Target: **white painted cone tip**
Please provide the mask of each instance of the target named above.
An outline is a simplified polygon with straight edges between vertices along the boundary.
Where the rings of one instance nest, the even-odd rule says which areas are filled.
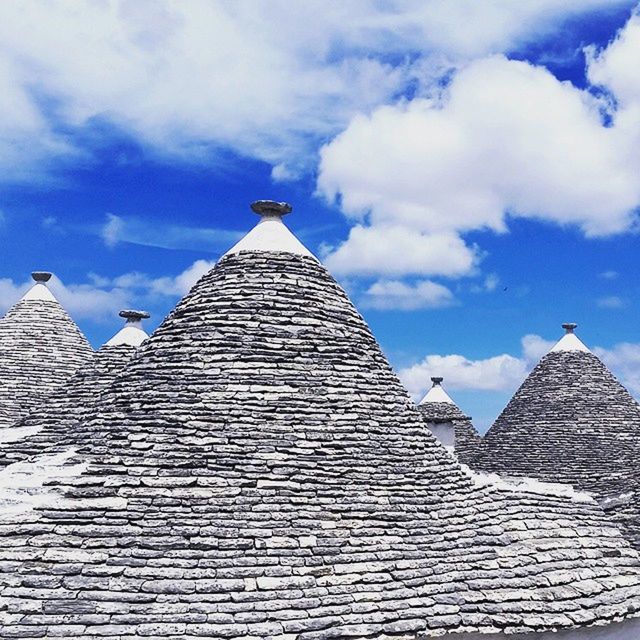
[[[439,383],[435,383],[429,390],[420,402],[419,405],[431,402],[444,403],[450,404],[456,406],[455,403]]]
[[[123,310],[118,314],[122,317],[126,319],[125,326],[116,333],[110,340],[106,342],[104,346],[119,346],[123,345],[135,347],[139,347],[149,336],[142,327],[142,319],[151,317],[149,313],[145,311],[129,310]]]
[[[564,336],[558,341],[550,351],[550,352],[565,352],[569,351],[584,352],[590,353],[590,350],[586,346],[577,336],[574,331],[577,326],[575,323],[564,323],[562,326],[566,332]]]
[[[51,291],[43,282],[36,282],[24,295],[20,300],[27,301],[42,301],[57,302],[57,300]]]
[[[281,203],[273,201],[262,200],[252,203],[251,208],[262,217],[255,227],[228,251],[224,255],[230,255],[245,251],[285,252],[310,257],[317,259],[298,239],[287,227],[282,221],[282,216],[291,211],[291,206],[286,203]]]

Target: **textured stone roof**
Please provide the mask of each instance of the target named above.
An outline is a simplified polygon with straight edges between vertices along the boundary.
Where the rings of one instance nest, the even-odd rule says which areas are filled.
[[[469,465],[476,453],[481,437],[471,422],[471,418],[463,413],[442,387],[442,378],[432,378],[433,385],[419,404],[418,408],[427,422],[438,424],[451,422],[454,428],[455,440],[455,453],[459,461]]]
[[[288,639],[431,637],[446,630],[494,632],[556,629],[621,620],[640,609],[640,561],[590,498],[577,495],[549,495],[477,483],[436,443],[364,322],[340,287],[314,257],[270,250],[231,253],[197,283],[104,393],[63,457],[41,461],[49,479],[46,500],[0,516],[0,566],[6,575],[0,590],[5,609],[0,619],[0,636],[16,638],[65,636],[83,640],[100,637]]]
[[[571,328],[552,350],[538,363],[484,437],[472,464],[475,468],[515,476],[531,476],[545,481],[569,483],[582,490],[593,491],[603,498],[610,499],[635,490],[640,437],[640,406],[601,361],[581,343]],[[608,500],[608,509],[625,527],[627,536],[640,548],[640,511],[635,498],[622,504]]]
[[[66,448],[71,444],[77,443],[75,428],[90,411],[102,393],[129,361],[142,341],[142,336],[149,337],[140,326],[140,318],[132,320],[126,315],[127,321],[126,326],[97,351],[89,364],[80,369],[27,416],[18,421],[10,428],[0,432],[0,468],[19,461],[23,461],[34,455],[51,455]]]
[[[8,427],[35,408],[53,391],[61,385],[78,369],[91,359],[93,351],[81,331],[57,301],[45,284],[50,274],[42,272],[33,272],[36,283],[19,302],[14,305],[0,321],[0,429]]]

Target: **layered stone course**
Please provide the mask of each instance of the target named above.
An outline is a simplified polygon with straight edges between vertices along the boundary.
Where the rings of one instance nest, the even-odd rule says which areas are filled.
[[[0,321],[0,429],[9,427],[37,407],[55,390],[65,383],[72,374],[91,360],[93,351],[83,334],[59,303],[53,300],[42,300],[33,299],[18,301]]]
[[[8,638],[65,637],[86,640],[102,637],[174,639],[217,638],[313,640],[332,638],[425,638],[449,632],[512,633],[564,629],[622,621],[640,611],[640,560],[592,499],[520,492],[475,483],[435,440],[345,293],[314,258],[280,252],[242,252],[228,255],[195,286],[101,396],[97,405],[72,432],[70,465],[85,461],[89,468],[73,478],[54,482],[48,504],[0,519],[0,636]]]
[[[72,376],[67,383],[57,390],[37,408],[28,415],[15,423],[6,437],[8,441],[0,443],[0,468],[16,462],[23,461],[34,455],[51,454],[74,445],[77,440],[74,430],[98,401],[101,394],[134,355],[136,347],[122,344],[117,346],[103,346],[95,354],[89,366],[84,366]]]
[[[484,438],[472,462],[472,466],[480,470],[496,472],[506,476],[528,476],[551,482],[568,483],[582,490],[594,492],[608,512],[624,529],[626,536],[640,549],[640,513],[637,472],[640,437],[640,406],[601,361],[591,351],[553,351],[544,356],[513,397]]]

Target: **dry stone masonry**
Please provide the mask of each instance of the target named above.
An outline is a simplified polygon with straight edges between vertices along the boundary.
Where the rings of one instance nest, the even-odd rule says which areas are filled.
[[[567,333],[548,354],[544,356],[521,386],[485,436],[471,465],[475,468],[511,476],[530,476],[544,481],[568,483],[581,490],[594,492],[610,514],[624,530],[627,537],[640,549],[640,510],[637,475],[640,437],[640,406],[600,360],[575,335],[575,323],[563,324]]]
[[[580,632],[607,624],[630,640],[640,608],[640,560],[590,497],[579,494],[553,495],[476,482],[434,439],[364,322],[338,284],[281,223],[284,205],[257,203],[262,222],[201,279],[102,394],[55,460],[46,502],[15,509],[0,516],[0,636],[4,638],[97,638],[322,640],[332,638],[428,638],[447,633],[466,638],[562,630]]]
[[[52,294],[46,284],[52,275],[47,272],[33,272],[35,284],[0,320],[0,430],[9,427],[17,420],[28,414],[55,390],[65,383],[72,374],[91,360],[93,351],[83,334]]]
[[[460,462],[468,465],[476,453],[481,437],[471,422],[471,418],[463,414],[462,412],[442,387],[443,377],[431,377],[433,385],[419,404],[418,407],[433,434],[440,433],[450,444],[452,451]]]

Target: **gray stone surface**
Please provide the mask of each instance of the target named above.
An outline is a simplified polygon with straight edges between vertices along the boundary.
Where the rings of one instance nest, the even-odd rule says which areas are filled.
[[[70,637],[78,639],[146,637],[160,639],[224,638],[302,640],[329,638],[420,638],[451,632],[513,633],[559,629],[624,620],[640,610],[640,560],[594,502],[480,486],[435,442],[367,327],[343,291],[315,259],[285,253],[245,252],[224,257],[190,292],[107,389],[68,442],[90,466],[81,476],[55,483],[60,496],[42,507],[0,520],[0,636],[5,638]]]
[[[470,464],[479,470],[497,472],[506,476],[530,476],[549,482],[568,483],[582,490],[594,492],[636,548],[640,548],[640,505],[638,487],[638,467],[640,435],[640,406],[595,354],[585,351],[552,351],[541,359],[485,436]]]
[[[71,375],[90,360],[93,355],[93,350],[77,326],[58,302],[47,300],[21,300],[10,309],[0,321],[0,429],[8,427],[30,412],[55,390],[65,383]]]

